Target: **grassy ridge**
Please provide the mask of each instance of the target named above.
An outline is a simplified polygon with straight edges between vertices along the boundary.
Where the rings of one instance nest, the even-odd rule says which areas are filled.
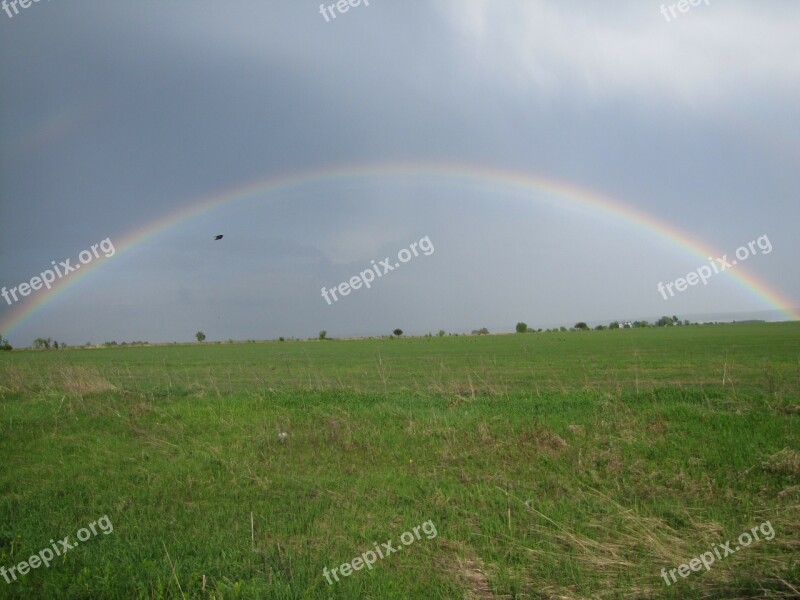
[[[108,513],[115,532],[91,539],[45,569],[40,567],[8,585],[0,578],[0,598],[81,598],[791,598],[800,586],[800,323],[422,339],[236,344],[11,353],[0,358],[0,565],[8,567]],[[769,519],[776,537],[751,546],[667,588],[660,574]],[[329,587],[322,569],[336,566],[431,519],[438,532]]]

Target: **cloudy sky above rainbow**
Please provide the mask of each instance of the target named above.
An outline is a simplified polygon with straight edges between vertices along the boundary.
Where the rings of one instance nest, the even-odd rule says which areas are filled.
[[[676,316],[698,320],[800,318],[800,143],[800,5],[789,2],[709,2],[666,20],[659,2],[565,3],[513,0],[422,0],[414,4],[376,0],[327,20],[313,1],[244,1],[223,8],[217,1],[178,0],[168,3],[78,0],[34,5],[10,19],[0,12],[0,285],[10,289],[109,237],[117,251],[10,305],[0,297],[0,333],[18,347],[44,336],[74,344],[109,341],[190,341],[200,329],[212,340],[311,337],[324,328],[331,337],[448,331],[512,331],[519,320],[540,327]],[[428,235],[436,249],[330,305],[319,294]],[[656,286],[676,280],[766,234],[772,251],[756,252],[727,271],[665,300]]]

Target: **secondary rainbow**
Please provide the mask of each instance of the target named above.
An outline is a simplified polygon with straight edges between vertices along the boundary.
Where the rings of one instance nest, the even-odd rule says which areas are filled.
[[[295,188],[322,183],[377,180],[393,177],[414,180],[427,177],[434,185],[460,185],[474,188],[478,186],[497,192],[520,194],[561,208],[577,208],[612,216],[632,228],[645,231],[700,257],[703,263],[721,253],[674,226],[623,202],[572,184],[525,172],[480,166],[450,163],[425,164],[405,163],[377,163],[297,172],[248,183],[195,201],[125,235],[122,239],[112,240],[118,253],[140,244],[182,222],[207,212],[238,202],[271,196]],[[105,259],[86,264],[84,269],[57,282],[51,290],[39,290],[36,297],[12,310],[0,323],[0,332],[8,334],[66,290],[109,261]],[[743,268],[726,271],[746,289],[770,307],[779,311],[789,320],[800,319],[800,312],[786,296]]]

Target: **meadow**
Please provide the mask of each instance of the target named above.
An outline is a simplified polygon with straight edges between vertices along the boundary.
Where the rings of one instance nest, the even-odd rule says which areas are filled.
[[[8,583],[0,577],[0,598],[374,598],[521,599],[704,598],[798,598],[800,587],[800,322],[421,338],[194,344],[0,353],[0,567],[9,568],[106,515],[113,527]],[[347,561],[430,520],[437,532],[329,585],[322,573]],[[699,571],[667,581],[662,574],[769,520],[775,537],[757,541]]]

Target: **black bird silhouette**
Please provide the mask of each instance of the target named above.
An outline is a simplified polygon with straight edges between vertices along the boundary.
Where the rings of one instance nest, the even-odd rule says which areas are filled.
[[[214,239],[215,240],[219,240],[223,238],[223,235],[216,235]]]

